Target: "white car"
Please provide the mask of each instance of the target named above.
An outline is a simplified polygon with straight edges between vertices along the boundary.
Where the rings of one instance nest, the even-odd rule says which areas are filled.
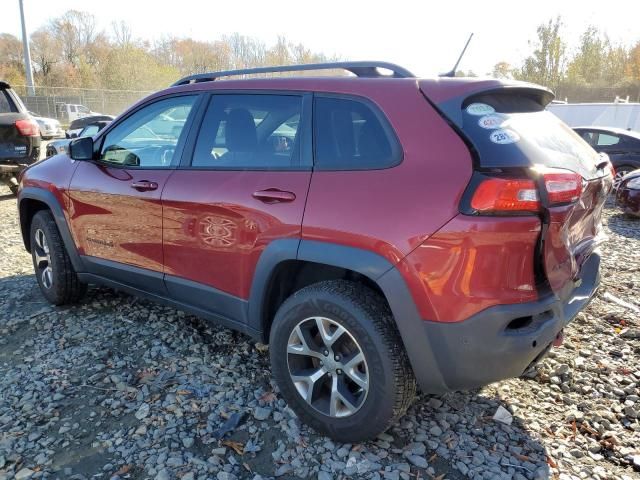
[[[40,134],[42,139],[48,139],[64,137],[65,133],[61,126],[60,122],[58,120],[51,118],[39,116],[39,115],[33,112],[29,112],[30,114],[38,124],[40,130]]]

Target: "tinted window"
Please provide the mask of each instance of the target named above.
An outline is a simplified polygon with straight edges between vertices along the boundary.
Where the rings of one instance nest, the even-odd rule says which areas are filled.
[[[0,113],[8,113],[13,112],[16,110],[13,106],[13,102],[8,98],[7,94],[4,90],[0,90]]]
[[[593,178],[598,175],[596,165],[600,161],[597,153],[572,129],[552,113],[545,110],[541,100],[520,91],[506,89],[493,93],[476,95],[464,101],[462,105],[462,130],[473,145],[478,154],[479,166],[486,168],[502,168],[507,167],[528,168],[535,165],[567,169],[577,172],[587,179]]]
[[[86,126],[85,128],[79,135],[80,137],[93,136],[99,131],[99,127],[96,125]]]
[[[400,153],[394,138],[391,137],[390,127],[383,125],[384,120],[381,115],[376,115],[370,106],[360,101],[350,99],[327,97],[317,97],[314,101],[314,125],[315,165],[322,169],[370,169],[391,167],[400,161]]]
[[[597,145],[600,146],[607,146],[614,145],[618,143],[619,143],[620,139],[619,137],[613,135],[602,133],[601,132],[598,136],[598,140]]]
[[[154,167],[159,168],[171,166],[178,159],[174,158],[176,146],[181,135],[188,115],[196,99],[196,96],[179,96],[155,102],[140,109],[113,128],[106,136],[102,145],[100,159],[106,162],[127,166]],[[181,118],[176,118],[168,114],[177,110],[187,114]]]
[[[302,106],[302,96],[268,95],[214,95],[208,107],[199,132],[191,166],[198,167],[234,169],[289,168],[299,165],[299,130]]]

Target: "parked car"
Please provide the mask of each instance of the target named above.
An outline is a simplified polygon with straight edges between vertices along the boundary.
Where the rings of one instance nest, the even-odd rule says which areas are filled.
[[[45,140],[65,136],[65,132],[62,128],[60,122],[56,119],[39,116],[38,114],[33,112],[28,112],[34,119],[38,124],[41,138]]]
[[[640,133],[632,131],[616,128],[598,127],[577,127],[573,129],[594,148],[598,152],[606,153],[609,157],[614,167],[616,174],[614,185],[616,187],[623,176],[632,171],[640,167]]]
[[[68,123],[73,122],[74,120],[86,117],[100,115],[99,113],[91,111],[88,107],[80,104],[76,104],[58,103],[56,105],[57,115],[63,122]]]
[[[89,283],[102,284],[160,301],[245,333],[269,345],[272,372],[284,398],[300,418],[319,431],[346,443],[372,438],[392,425],[412,403],[417,385],[428,394],[470,389],[524,373],[562,339],[562,329],[588,304],[598,286],[602,231],[601,210],[613,180],[612,167],[564,123],[543,108],[554,96],[544,87],[510,81],[450,78],[418,79],[402,67],[378,61],[261,68],[190,76],[138,103],[93,137],[73,139],[68,154],[54,156],[26,170],[19,194],[20,222],[25,245],[32,255],[37,281],[45,298],[56,306],[80,300]],[[227,75],[343,68],[357,77],[288,77],[213,81]],[[178,129],[165,114],[178,108],[189,114]],[[157,129],[164,120],[172,129]],[[392,70],[386,77],[378,69]]]
[[[640,217],[640,169],[627,173],[620,181],[616,193],[616,204],[626,213],[633,216]]]
[[[49,157],[61,153],[67,152],[69,143],[70,143],[71,139],[62,139],[49,142],[46,147],[46,156]],[[94,136],[101,130],[108,125],[111,121],[99,120],[88,124],[84,127],[76,137]]]
[[[105,121],[110,122],[115,118],[109,115],[93,115],[91,116],[85,117],[72,121],[69,126],[66,133],[66,138],[74,138],[78,137],[81,131],[88,125],[101,121]]]
[[[0,181],[8,185],[13,193],[17,193],[18,183],[18,174],[28,165],[39,159],[41,140],[38,124],[28,112],[17,93],[13,91],[8,83],[0,81]]]

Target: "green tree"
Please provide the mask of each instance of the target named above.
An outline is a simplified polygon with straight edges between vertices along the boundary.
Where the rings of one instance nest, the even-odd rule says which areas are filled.
[[[563,25],[561,17],[557,17],[537,27],[537,40],[533,44],[534,51],[530,56],[526,58],[521,69],[515,72],[515,78],[544,85],[554,89],[559,85],[564,76],[564,71],[566,44],[562,37],[561,32]]]

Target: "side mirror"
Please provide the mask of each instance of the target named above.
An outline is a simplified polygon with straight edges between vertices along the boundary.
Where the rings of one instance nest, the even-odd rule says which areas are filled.
[[[93,160],[93,141],[92,137],[81,137],[72,140],[69,145],[69,156],[74,160]]]

